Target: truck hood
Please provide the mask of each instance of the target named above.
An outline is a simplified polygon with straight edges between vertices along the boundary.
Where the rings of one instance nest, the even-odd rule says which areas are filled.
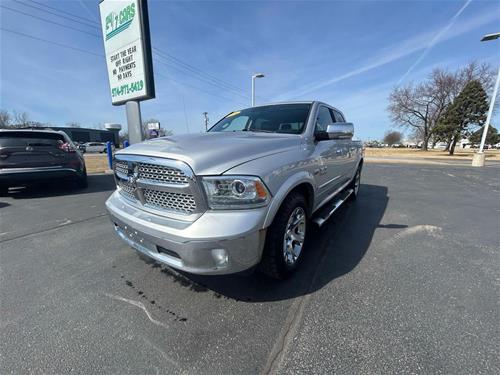
[[[248,132],[211,132],[198,134],[185,134],[154,139],[133,145],[116,153],[120,154],[126,154],[152,156],[180,160],[188,164],[193,170],[196,175],[218,175],[236,166],[249,161],[298,148],[302,142],[302,138],[298,135]]]

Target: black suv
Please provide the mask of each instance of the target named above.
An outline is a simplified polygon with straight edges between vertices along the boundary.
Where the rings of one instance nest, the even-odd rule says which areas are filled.
[[[60,131],[28,129],[0,129],[0,193],[6,194],[9,187],[22,185],[42,181],[53,181],[57,179],[72,181],[79,187],[83,188],[87,186],[87,175],[83,157],[66,134]]]

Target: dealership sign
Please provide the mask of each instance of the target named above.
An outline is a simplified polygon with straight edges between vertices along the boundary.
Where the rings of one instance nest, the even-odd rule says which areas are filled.
[[[101,19],[101,23],[107,64],[111,98],[114,105],[120,105],[132,100],[145,100],[155,97],[152,63],[147,4],[147,0],[104,0],[99,4]]]

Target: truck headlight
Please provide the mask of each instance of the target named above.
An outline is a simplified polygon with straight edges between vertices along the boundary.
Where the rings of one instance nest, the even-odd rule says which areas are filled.
[[[211,176],[209,177],[203,177],[203,183],[210,208],[215,209],[240,209],[261,207],[267,205],[270,198],[270,193],[259,177],[245,176]]]

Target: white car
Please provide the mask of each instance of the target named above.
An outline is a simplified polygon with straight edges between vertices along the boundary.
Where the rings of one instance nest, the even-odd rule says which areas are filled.
[[[89,143],[85,143],[85,152],[90,153],[106,153],[107,151],[106,143],[100,142],[87,142]]]

